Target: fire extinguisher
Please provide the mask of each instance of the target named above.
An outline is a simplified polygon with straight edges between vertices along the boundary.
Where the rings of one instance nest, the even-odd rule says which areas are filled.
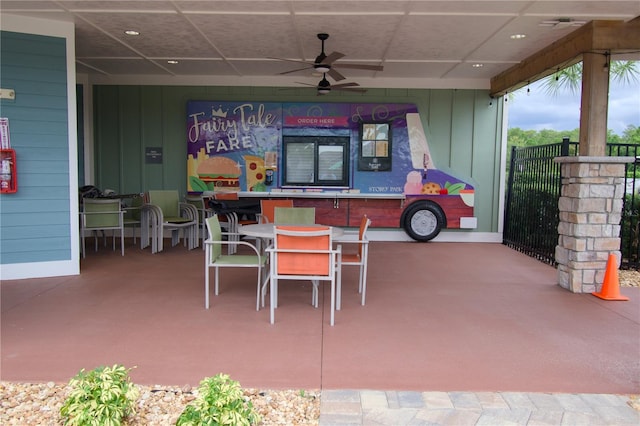
[[[5,191],[9,190],[12,186],[11,181],[11,160],[7,158],[8,159],[2,159],[0,169],[0,189]]]
[[[17,184],[16,155],[14,149],[0,149],[0,194],[9,193],[15,193],[17,190]]]

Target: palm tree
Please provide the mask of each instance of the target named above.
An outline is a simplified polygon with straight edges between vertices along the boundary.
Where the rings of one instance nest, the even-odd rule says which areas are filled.
[[[578,94],[581,88],[582,72],[582,61],[571,66],[558,71],[542,80],[542,86],[547,94],[556,97],[564,90],[568,90],[573,94]],[[640,71],[637,66],[637,61],[610,61],[610,78],[615,81],[624,85],[630,85],[639,81]]]

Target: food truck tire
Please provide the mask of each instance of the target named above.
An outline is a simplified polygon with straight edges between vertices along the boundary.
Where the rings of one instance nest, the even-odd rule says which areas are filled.
[[[405,210],[402,216],[402,226],[407,234],[413,239],[417,241],[424,242],[428,241],[436,237],[440,232],[442,228],[446,226],[446,221],[444,213],[436,203],[426,201],[424,202],[414,202]]]

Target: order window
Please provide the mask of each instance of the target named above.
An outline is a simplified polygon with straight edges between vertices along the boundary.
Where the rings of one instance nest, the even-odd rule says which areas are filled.
[[[307,136],[283,136],[284,157],[283,164],[283,186],[348,186],[349,166],[349,137],[337,137],[325,136],[321,137]]]

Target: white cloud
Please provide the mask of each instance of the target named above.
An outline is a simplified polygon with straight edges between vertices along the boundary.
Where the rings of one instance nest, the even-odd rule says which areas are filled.
[[[554,96],[546,94],[539,81],[530,85],[528,94],[526,87],[514,92],[513,98],[508,100],[508,115],[509,127],[518,127],[525,130],[533,130],[550,129],[559,131],[579,129],[580,111],[580,94],[572,94],[567,92]],[[608,119],[608,128],[621,135],[629,125],[640,126],[640,84],[621,86],[613,83],[610,89]]]

